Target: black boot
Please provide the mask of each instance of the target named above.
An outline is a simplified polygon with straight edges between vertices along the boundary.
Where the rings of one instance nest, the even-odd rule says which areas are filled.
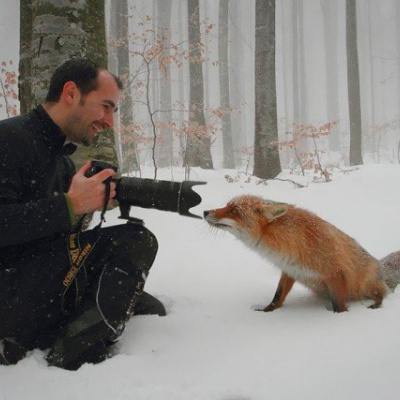
[[[14,365],[18,363],[21,359],[25,358],[26,354],[28,350],[20,344],[15,341],[11,339],[4,339],[2,342],[2,352],[0,348],[0,365]]]
[[[151,315],[166,316],[166,310],[162,302],[155,297],[144,291],[143,291],[137,300],[135,305],[133,315]]]
[[[112,356],[110,348],[121,333],[105,323],[98,309],[94,307],[85,311],[68,325],[64,334],[60,335],[51,348],[49,353],[47,359],[49,365],[69,370],[76,370],[85,363],[90,363],[97,364]]]

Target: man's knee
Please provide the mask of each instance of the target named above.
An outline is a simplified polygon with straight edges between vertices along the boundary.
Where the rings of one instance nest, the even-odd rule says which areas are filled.
[[[156,254],[158,250],[158,243],[157,239],[154,234],[142,225],[132,224],[126,224],[124,225],[120,225],[116,227],[113,227],[115,230],[112,236],[112,244],[116,247],[122,247],[126,252],[133,248],[134,252],[137,248],[145,248],[150,250]]]
[[[149,269],[151,266],[154,260],[158,250],[158,241],[154,234],[142,225],[132,224],[125,224],[104,229],[103,237],[107,238],[108,245],[112,246],[112,251],[118,258],[131,260],[136,266],[141,266],[145,269]]]

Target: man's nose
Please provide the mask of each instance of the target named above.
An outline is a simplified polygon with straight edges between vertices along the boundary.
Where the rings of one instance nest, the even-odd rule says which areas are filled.
[[[114,124],[114,114],[111,112],[106,112],[103,118],[103,123],[109,128],[113,128]]]

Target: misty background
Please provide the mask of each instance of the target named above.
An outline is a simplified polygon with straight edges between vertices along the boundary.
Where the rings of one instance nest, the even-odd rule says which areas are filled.
[[[280,148],[281,166],[295,171],[299,168],[288,139],[294,130],[293,124],[310,124],[315,127],[335,121],[335,125],[329,128],[329,135],[319,135],[316,143],[298,143],[302,154],[317,151],[322,163],[331,168],[349,164],[349,111],[346,45],[346,0],[280,0],[275,2],[276,66],[276,88],[278,140],[284,144]],[[356,0],[356,6],[362,128],[362,154],[364,163],[399,163],[400,81],[399,77],[400,57],[400,37],[399,32],[400,2],[395,0]],[[255,0],[228,0],[228,43],[227,59],[229,74],[231,134],[233,143],[235,168],[251,171],[254,160],[255,104]],[[153,133],[143,87],[146,83],[142,57],[138,55],[143,49],[143,44],[160,26],[160,2],[147,0],[128,1],[128,12],[130,63],[130,82],[132,86],[133,125],[124,130],[118,123],[115,130],[120,163],[125,164],[125,171],[136,170],[129,160],[129,154],[124,152],[134,140],[139,163],[144,165],[152,163],[151,141]],[[223,168],[223,144],[219,69],[221,65],[219,45],[221,38],[219,1],[201,0],[199,4],[202,47],[201,66],[204,78],[204,109],[214,168]],[[182,165],[183,147],[180,121],[187,120],[190,82],[188,62],[182,52],[180,61],[170,63],[170,83],[171,111],[170,122],[173,126],[174,144],[172,165]],[[0,0],[0,61],[6,63],[7,70],[18,72],[20,27],[19,1]],[[169,23],[166,29],[170,36],[170,43],[184,48],[188,40],[188,18],[187,1],[171,0],[170,5]],[[150,65],[149,98],[154,110],[163,109],[161,92],[166,79],[160,59]],[[110,70],[113,53],[119,45],[111,31],[111,1],[105,1],[107,40]],[[0,97],[0,118],[7,118],[3,97]],[[9,98],[9,104],[19,106],[19,101]]]

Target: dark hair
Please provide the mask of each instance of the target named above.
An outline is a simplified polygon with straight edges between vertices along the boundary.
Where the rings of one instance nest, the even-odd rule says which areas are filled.
[[[55,102],[59,101],[65,83],[72,80],[77,86],[82,94],[83,95],[90,93],[92,91],[97,89],[98,83],[97,78],[100,70],[106,70],[90,60],[83,58],[74,58],[67,61],[57,68],[52,77],[50,83],[48,93],[46,97],[46,102]],[[121,80],[113,74],[111,74],[114,78],[120,90],[122,90],[123,86]]]

